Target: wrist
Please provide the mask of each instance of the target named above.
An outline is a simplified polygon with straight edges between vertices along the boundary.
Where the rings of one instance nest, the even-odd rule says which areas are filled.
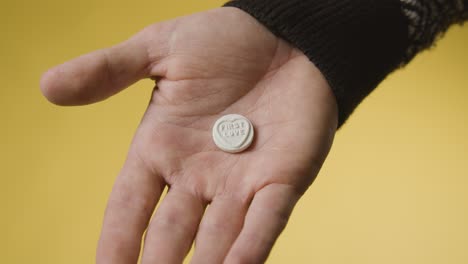
[[[399,0],[311,0],[307,1],[299,0],[234,0],[225,5],[239,8],[250,14],[274,33],[299,49],[313,62],[326,78],[334,93],[339,109],[339,126],[343,123],[363,98],[369,93],[392,71],[400,65],[403,60],[408,44],[408,36],[407,21],[401,11]]]

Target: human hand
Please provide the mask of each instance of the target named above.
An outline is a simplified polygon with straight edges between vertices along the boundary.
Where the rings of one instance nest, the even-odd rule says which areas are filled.
[[[142,237],[147,228],[141,263],[181,263],[195,241],[195,251],[191,263],[261,263],[265,261],[274,243],[286,224],[295,204],[315,178],[330,148],[337,125],[337,110],[333,95],[326,81],[316,67],[302,53],[272,34],[249,15],[235,8],[220,8],[209,11],[149,26],[130,39],[118,45],[83,56],[49,70],[41,80],[42,91],[49,100],[59,105],[81,105],[103,100],[142,78],[154,77],[157,81],[150,103],[131,145],[126,162],[117,178],[107,206],[96,258],[97,263],[128,264],[137,263]],[[254,143],[246,151],[236,154],[222,152],[213,143],[211,132],[213,124],[220,116],[233,113],[243,115],[250,119],[255,129]],[[170,188],[151,221],[149,221],[165,185]]]

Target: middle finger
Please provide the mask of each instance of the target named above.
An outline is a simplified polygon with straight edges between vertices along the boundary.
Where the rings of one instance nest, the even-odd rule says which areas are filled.
[[[204,215],[197,234],[194,255],[191,262],[193,264],[216,263],[222,263],[224,258],[241,230],[246,212],[248,207],[248,203],[232,197],[222,196],[214,199],[206,211],[205,215]]]
[[[173,264],[181,264],[190,249],[200,221],[204,211],[205,205],[200,199],[187,191],[177,188],[171,188],[161,204],[150,224],[147,231],[142,260],[142,264],[152,264],[156,263]]]

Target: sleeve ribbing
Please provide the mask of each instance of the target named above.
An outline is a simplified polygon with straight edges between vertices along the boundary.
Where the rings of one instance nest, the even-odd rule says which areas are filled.
[[[403,14],[408,18],[408,33],[409,45],[404,63],[408,62],[421,51],[433,45],[438,37],[440,37],[452,24],[461,23],[468,19],[468,0],[400,0],[401,2]]]

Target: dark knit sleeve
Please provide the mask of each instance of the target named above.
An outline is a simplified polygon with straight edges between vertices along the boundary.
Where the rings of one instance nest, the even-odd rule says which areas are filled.
[[[286,40],[299,49],[318,67],[329,83],[334,93],[339,109],[339,127],[343,124],[357,106],[388,74],[412,58],[423,44],[415,45],[410,37],[410,25],[415,23],[404,11],[403,1],[407,3],[406,8],[413,2],[426,2],[422,0],[232,0],[225,5],[240,8],[254,17],[276,35]],[[459,5],[462,0],[427,0],[427,2],[456,1]],[[414,11],[413,6],[418,10],[419,6],[415,5],[410,6],[410,12]],[[459,20],[447,19],[447,24]],[[432,37],[435,33],[428,33]]]

